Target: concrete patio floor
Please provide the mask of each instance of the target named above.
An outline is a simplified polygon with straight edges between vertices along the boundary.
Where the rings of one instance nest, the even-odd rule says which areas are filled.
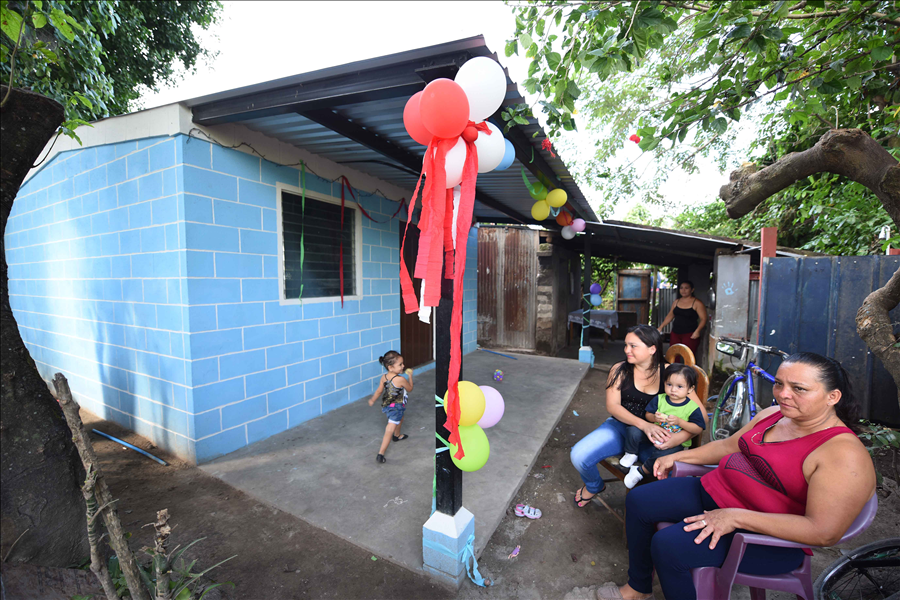
[[[203,471],[270,505],[418,573],[422,573],[422,527],[431,511],[434,444],[434,370],[416,376],[402,430],[410,439],[390,445],[386,465],[374,462],[386,422],[377,404],[370,408],[364,398],[303,424],[202,466]],[[475,515],[476,554],[480,555],[576,391],[588,367],[574,360],[517,354],[515,360],[477,350],[463,357],[463,380],[496,387],[504,397],[506,410],[502,421],[486,431],[491,447],[490,459],[480,471],[463,475],[463,505]],[[491,379],[495,368],[504,370],[503,382],[496,383]]]

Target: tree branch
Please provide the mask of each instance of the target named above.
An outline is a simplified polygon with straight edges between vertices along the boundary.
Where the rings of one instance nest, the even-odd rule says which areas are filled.
[[[725,203],[728,216],[733,219],[742,217],[767,198],[804,178],[819,172],[827,172],[842,175],[863,185],[875,193],[896,226],[900,229],[900,166],[895,158],[863,131],[858,129],[829,130],[813,147],[801,152],[789,154],[764,169],[757,171],[755,165],[731,172],[731,182],[721,187],[719,195]]]
[[[900,348],[895,347],[897,340],[893,333],[889,312],[900,303],[900,270],[897,270],[886,285],[868,295],[859,309],[856,317],[857,331],[858,335],[882,362],[900,390]],[[898,392],[898,402],[900,402],[900,392]]]

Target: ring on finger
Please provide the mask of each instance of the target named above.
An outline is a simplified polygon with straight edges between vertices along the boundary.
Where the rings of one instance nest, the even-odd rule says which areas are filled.
[[[702,520],[701,521],[702,525],[705,527],[707,524],[706,520],[704,519]]]

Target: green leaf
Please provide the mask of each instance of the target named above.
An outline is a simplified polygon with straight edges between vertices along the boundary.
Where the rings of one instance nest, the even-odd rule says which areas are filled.
[[[43,27],[47,24],[47,19],[45,15],[41,12],[37,12],[32,15],[32,21],[35,28],[39,29]]]
[[[517,40],[510,40],[506,42],[505,51],[505,55],[510,58],[513,54],[517,54]]]
[[[533,41],[530,35],[524,32],[520,34],[518,39],[522,47],[526,48],[530,47]]]
[[[575,81],[571,80],[568,83],[566,91],[573,99],[577,99],[580,95],[581,91]]]
[[[94,109],[93,108],[93,104],[82,94],[76,91],[73,94],[78,100],[90,110]]]
[[[721,134],[725,132],[727,128],[727,120],[722,117],[718,117],[712,120],[709,125],[710,129],[716,133]]]
[[[769,39],[776,41],[781,40],[784,36],[784,32],[780,28],[776,26],[772,26],[762,30],[762,35]]]
[[[546,58],[548,66],[551,71],[556,71],[561,61],[561,57],[559,53],[553,52],[547,54]]]
[[[746,24],[742,24],[735,27],[728,32],[725,36],[725,40],[734,39],[741,39],[745,38],[749,36],[752,30],[750,26]]]
[[[528,120],[524,117],[519,115],[514,115],[513,120],[517,123],[521,125],[527,125],[529,124]]]
[[[879,46],[881,47],[874,48],[871,52],[871,56],[874,61],[879,62],[887,59],[893,54],[893,50],[891,46]]]
[[[4,5],[0,11],[0,26],[2,26],[2,32],[7,35],[12,42],[16,43],[19,38],[20,31],[22,28],[23,19],[18,13],[13,10],[9,9]]]
[[[67,20],[64,12],[57,8],[51,9],[50,18],[50,22],[63,36],[71,42],[75,40],[75,34]]]
[[[543,37],[544,35],[544,31],[545,23],[543,19],[539,19],[535,24],[535,30],[539,37]]]

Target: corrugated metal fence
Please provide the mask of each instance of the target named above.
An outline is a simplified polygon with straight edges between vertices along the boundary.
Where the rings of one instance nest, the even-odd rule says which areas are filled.
[[[862,406],[862,417],[896,427],[900,425],[900,407],[897,400],[897,390],[892,379],[882,364],[867,348],[856,332],[855,315],[866,296],[886,283],[900,266],[900,256],[846,256],[822,258],[767,258],[764,268],[760,322],[760,344],[775,346],[786,352],[810,351],[832,357],[841,362],[850,374],[854,391]],[[900,307],[890,312],[896,335],[900,319]],[[769,370],[774,373],[775,363]]]
[[[478,232],[478,299],[477,303],[478,341],[481,346],[517,349],[535,349],[536,307],[538,231],[520,228],[479,227]]]

